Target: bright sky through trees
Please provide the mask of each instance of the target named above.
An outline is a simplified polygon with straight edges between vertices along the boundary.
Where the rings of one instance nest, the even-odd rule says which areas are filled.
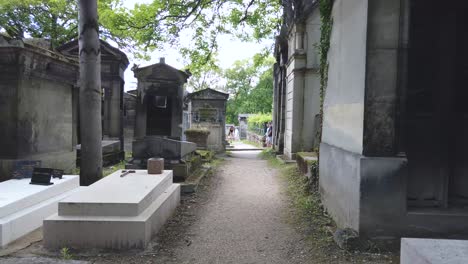
[[[218,38],[219,49],[217,54],[217,58],[219,62],[219,66],[224,69],[231,67],[235,61],[251,58],[257,53],[261,52],[262,48],[270,48],[274,42],[273,38],[259,42],[261,43],[250,41],[252,42],[244,42],[229,35],[224,34]],[[135,89],[137,80],[134,78],[133,73],[130,69],[133,63],[144,66],[159,62],[159,57],[165,57],[166,63],[177,68],[182,69],[187,63],[177,49],[177,47],[172,47],[167,43],[164,48],[165,49],[153,51],[150,55],[151,59],[148,61],[132,58],[131,54],[128,54],[131,64],[125,72],[125,91]],[[149,3],[153,0],[128,0],[124,2],[124,6],[130,9],[133,8],[136,3]],[[181,34],[181,44],[189,46],[191,41],[190,36],[193,34]],[[220,80],[220,85],[224,84],[225,80]]]

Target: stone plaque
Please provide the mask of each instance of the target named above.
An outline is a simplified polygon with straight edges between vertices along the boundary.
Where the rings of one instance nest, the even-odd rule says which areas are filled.
[[[54,172],[54,169],[46,168],[34,168],[30,184],[39,185],[52,185],[51,179]]]

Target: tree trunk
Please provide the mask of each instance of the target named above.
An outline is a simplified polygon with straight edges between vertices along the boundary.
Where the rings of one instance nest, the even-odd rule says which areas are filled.
[[[102,137],[101,110],[101,64],[99,34],[99,28],[97,20],[97,0],[79,0],[79,47],[80,81],[80,125],[81,147],[80,180],[80,184],[86,186],[91,184],[102,178],[102,151],[101,147]]]

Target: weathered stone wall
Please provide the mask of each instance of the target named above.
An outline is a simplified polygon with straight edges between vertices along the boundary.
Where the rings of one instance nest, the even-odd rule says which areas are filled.
[[[190,128],[198,128],[210,130],[207,141],[207,147],[208,149],[220,152],[225,150],[226,141],[225,122],[226,106],[228,95],[211,89],[205,89],[191,94],[188,96],[190,101],[189,102],[188,111],[190,111],[191,120],[190,121]],[[208,112],[204,114],[207,110]],[[208,114],[207,116],[202,116]]]
[[[368,0],[362,0],[350,1],[342,0],[338,0],[334,2],[333,11],[333,26],[329,55],[329,61],[328,84],[324,104],[323,136],[322,142],[332,145],[357,154],[362,154],[363,144],[364,106],[366,62],[367,24]]]
[[[0,102],[0,124],[2,128],[0,134],[0,181],[10,178],[13,164],[16,160],[42,160],[42,167],[50,167],[62,169],[68,172],[75,167],[76,155],[75,147],[76,139],[76,117],[75,86],[77,78],[78,67],[77,63],[55,53],[22,43],[15,46],[5,41],[0,47]]]
[[[320,19],[320,14],[318,9],[315,9],[313,13],[310,15],[306,21],[305,42],[305,46],[307,51],[306,66],[304,80],[305,84],[304,89],[304,107],[303,128],[301,134],[302,149],[297,150],[300,151],[310,151],[317,147],[318,147],[318,141],[317,134],[320,124],[319,120],[320,108],[320,86],[319,63],[319,58],[318,49],[315,47],[319,44],[321,35],[320,26],[321,26]]]
[[[0,127],[0,142],[2,143],[0,149],[0,158],[3,159],[17,156],[17,137],[16,128],[18,112],[17,101],[20,71],[19,66],[15,60],[6,60],[7,56],[0,59]],[[11,57],[16,56],[12,51],[10,54]]]
[[[397,155],[395,149],[396,143],[397,111],[399,96],[399,82],[407,73],[401,69],[401,56],[405,54],[408,42],[405,36],[407,27],[409,2],[397,0],[359,0],[353,1],[335,0],[333,11],[333,26],[329,60],[329,76],[324,108],[323,142],[320,149],[320,190],[324,206],[340,227],[349,227],[358,231],[361,236],[375,238],[398,238],[406,236],[468,237],[467,218],[464,214],[447,214],[445,210],[407,207],[408,161],[404,155]]]
[[[284,148],[284,155],[289,158],[294,158],[296,152],[303,151],[311,151],[317,146],[316,136],[319,123],[318,118],[320,110],[320,78],[318,72],[318,62],[319,58],[317,50],[315,47],[320,40],[320,15],[318,9],[313,9],[305,21],[298,23],[292,27],[288,37],[289,55],[286,72],[286,114]]]
[[[333,25],[330,48],[328,56],[329,60],[328,85],[324,102],[324,110],[322,143],[320,148],[319,187],[324,206],[340,227],[348,227],[360,232],[361,185],[360,161],[362,157],[363,143],[365,89],[366,71],[368,0],[359,0],[353,1],[335,0],[332,13]]]

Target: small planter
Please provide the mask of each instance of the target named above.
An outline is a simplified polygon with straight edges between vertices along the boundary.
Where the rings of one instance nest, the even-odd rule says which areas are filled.
[[[186,136],[187,141],[191,142],[196,143],[198,149],[207,149],[207,140],[210,133],[210,131],[205,129],[187,129],[184,133]]]

